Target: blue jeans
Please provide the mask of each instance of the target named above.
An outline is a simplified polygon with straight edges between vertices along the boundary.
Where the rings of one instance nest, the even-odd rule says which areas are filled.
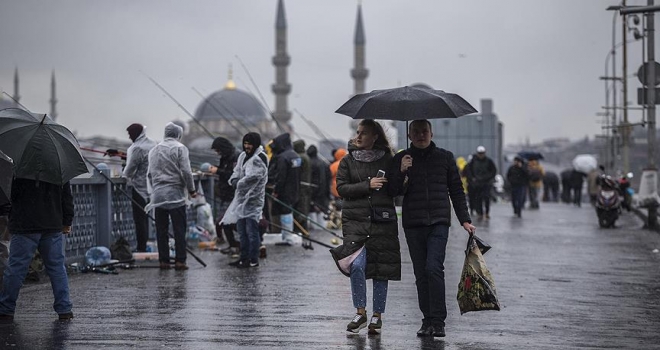
[[[240,242],[240,259],[244,261],[248,261],[255,263],[259,261],[259,249],[261,242],[258,222],[248,218],[238,219],[237,226],[237,230],[239,234]]]
[[[46,271],[50,279],[54,298],[53,308],[58,314],[71,313],[72,305],[69,295],[68,279],[65,267],[65,257],[63,247],[63,234],[59,233],[31,234],[13,234],[11,237],[10,250],[8,264],[4,272],[3,289],[0,293],[0,314],[14,315],[17,299],[35,252],[37,248],[43,260]]]
[[[404,229],[416,281],[419,307],[424,317],[423,322],[443,326],[447,315],[445,296],[444,263],[449,231],[449,226],[439,224],[425,227],[408,228]]]
[[[366,248],[363,249],[353,262],[351,266],[350,276],[353,304],[355,308],[366,308],[366,280],[365,273],[367,260],[366,257]],[[385,310],[387,296],[388,284],[388,280],[379,280],[373,279],[373,313],[383,313]]]
[[[511,200],[514,211],[515,214],[519,214],[524,206],[526,194],[527,187],[523,185],[524,186],[512,186],[511,191]]]

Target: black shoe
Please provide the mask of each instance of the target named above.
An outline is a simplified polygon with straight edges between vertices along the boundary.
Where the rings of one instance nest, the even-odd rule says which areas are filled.
[[[429,337],[433,335],[434,331],[434,330],[433,326],[429,323],[424,322],[421,327],[417,332],[417,336],[420,337]]]
[[[229,263],[227,264],[230,266],[237,267],[241,267],[241,265],[247,264],[242,261],[244,260],[240,260],[240,259]]]
[[[59,314],[58,316],[59,320],[70,320],[74,318],[73,313],[71,312],[67,313]]]
[[[14,319],[14,315],[10,314],[0,314],[0,322],[12,322]]]
[[[356,333],[359,333],[359,331],[367,326],[368,321],[366,315],[367,314],[359,314],[359,313],[354,316],[352,320],[347,326],[346,332]]]
[[[250,261],[247,267],[259,267],[259,262],[258,260],[256,261]]]
[[[232,247],[230,246],[228,247],[226,247],[220,250],[221,253],[224,254],[228,254],[232,251]]]
[[[440,325],[435,325],[437,326],[433,326],[433,336],[436,337],[445,337],[445,327]]]

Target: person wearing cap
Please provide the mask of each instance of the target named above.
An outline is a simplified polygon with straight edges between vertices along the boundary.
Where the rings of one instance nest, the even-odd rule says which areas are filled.
[[[146,127],[138,123],[134,123],[127,127],[129,137],[133,143],[127,150],[127,154],[126,165],[123,171],[123,175],[127,180],[129,187],[131,185],[132,209],[135,228],[137,245],[136,252],[146,252],[149,231],[148,224],[148,216],[144,209],[148,202],[149,195],[147,189],[147,181],[148,159],[149,151],[156,146],[156,142],[147,137],[146,132]]]
[[[444,337],[447,312],[445,297],[444,262],[451,221],[451,210],[452,206],[463,229],[471,235],[477,230],[471,223],[464,190],[453,153],[438,147],[432,141],[433,134],[431,124],[428,120],[414,120],[409,126],[408,137],[411,142],[410,148],[395,154],[391,167],[386,173],[388,182],[387,191],[390,196],[403,195],[402,222],[415,275],[419,307],[423,315],[422,326],[417,332],[418,337]]]
[[[250,132],[243,136],[243,151],[239,156],[236,165],[228,183],[236,189],[234,197],[220,224],[236,224],[240,239],[240,258],[228,265],[240,268],[259,267],[260,244],[261,244],[259,225],[259,221],[262,217],[265,199],[266,184],[268,180],[268,159],[261,142],[261,135],[255,132]]]
[[[214,139],[211,148],[221,157],[217,166],[209,166],[209,172],[218,175],[215,187],[216,213],[217,222],[215,227],[218,234],[218,243],[222,243],[221,238],[221,234],[223,231],[229,247],[221,249],[220,252],[224,254],[232,254],[234,258],[238,257],[239,248],[240,244],[234,235],[236,228],[236,224],[221,225],[220,223],[227,209],[234,197],[235,189],[229,184],[229,180],[237,163],[239,152],[229,140],[223,137],[218,137]]]
[[[511,201],[515,216],[521,217],[521,212],[524,205],[527,186],[529,182],[529,175],[526,167],[525,167],[523,158],[516,156],[514,159],[514,164],[508,169],[506,177],[511,187]]]
[[[187,224],[186,204],[189,204],[188,196],[195,198],[196,192],[189,157],[188,147],[180,143],[183,132],[183,128],[171,122],[165,125],[164,140],[151,149],[148,158],[149,164],[147,174],[147,181],[150,191],[150,202],[145,209],[148,210],[155,209],[155,217],[160,269],[170,269],[169,230],[169,224],[171,219],[175,243],[175,270],[187,270],[186,259],[186,243],[185,239]]]
[[[468,181],[469,191],[469,195],[474,201],[475,208],[478,215],[478,219],[481,220],[485,218],[489,220],[490,200],[490,195],[494,179],[497,174],[497,170],[495,164],[490,158],[486,156],[486,150],[484,146],[477,146],[476,153],[466,167],[465,171]]]

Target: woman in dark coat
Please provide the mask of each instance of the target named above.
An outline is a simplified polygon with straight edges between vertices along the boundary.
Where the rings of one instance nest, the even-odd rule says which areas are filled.
[[[392,158],[392,152],[382,126],[373,120],[365,119],[360,122],[355,138],[349,142],[349,154],[341,160],[337,174],[337,191],[343,199],[342,222],[344,244],[331,250],[334,258],[342,273],[350,277],[353,303],[357,313],[347,327],[347,331],[357,333],[368,324],[370,334],[379,334],[382,326],[381,315],[385,309],[388,280],[401,280],[401,262],[397,218],[393,198],[387,195],[385,173],[379,175],[379,170],[388,169]],[[366,279],[373,279],[373,316],[367,322],[366,311]]]

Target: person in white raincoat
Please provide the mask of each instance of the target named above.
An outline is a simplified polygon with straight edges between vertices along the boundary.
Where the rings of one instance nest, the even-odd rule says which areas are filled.
[[[185,236],[187,224],[186,213],[186,206],[189,202],[188,194],[192,197],[196,196],[195,188],[189,158],[189,151],[180,141],[184,130],[179,126],[170,122],[165,127],[164,140],[154,147],[149,153],[148,159],[149,163],[147,175],[148,185],[150,192],[150,202],[145,209],[148,211],[155,207],[155,216],[160,267],[164,269],[169,268],[169,222],[171,218],[175,242],[175,269],[182,270],[187,269],[186,260],[186,247]]]
[[[258,223],[262,215],[265,199],[265,188],[268,178],[268,158],[261,144],[261,136],[255,132],[249,132],[243,138],[243,147],[244,151],[240,154],[229,183],[236,188],[234,198],[221,222],[224,225],[236,223],[240,239],[240,259],[229,264],[229,265],[241,268],[259,266],[259,257],[260,237]]]
[[[133,144],[127,149],[127,156],[126,165],[123,172],[123,176],[127,178],[129,184],[132,188],[132,209],[136,235],[137,246],[136,251],[141,253],[146,251],[148,236],[148,217],[144,209],[148,201],[149,196],[147,186],[148,155],[150,150],[157,145],[155,142],[146,136],[146,127],[137,123],[133,123],[126,129]]]

